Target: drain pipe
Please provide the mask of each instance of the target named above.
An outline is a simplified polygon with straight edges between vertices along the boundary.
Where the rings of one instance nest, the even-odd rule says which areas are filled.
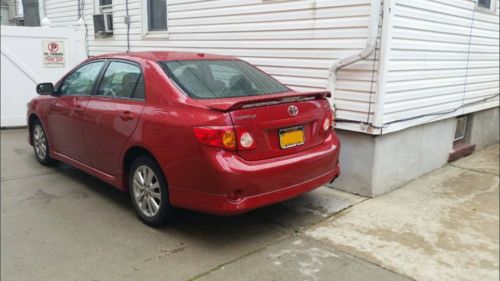
[[[127,53],[130,52],[130,31],[131,21],[129,13],[129,1],[127,0],[125,0],[126,13],[125,20],[125,24],[127,25],[126,38],[127,47],[126,51]]]
[[[340,69],[344,67],[366,58],[371,55],[376,48],[377,41],[378,35],[378,29],[381,17],[380,14],[383,0],[371,0],[371,8],[369,26],[369,32],[367,40],[366,47],[362,50],[351,55],[345,58],[337,60],[330,68],[329,72],[328,85],[328,89],[332,94],[332,104],[335,96],[337,73]]]

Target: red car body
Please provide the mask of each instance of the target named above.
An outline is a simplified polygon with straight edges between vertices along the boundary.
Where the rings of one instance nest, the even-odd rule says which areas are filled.
[[[213,99],[201,99],[191,98],[180,90],[158,65],[157,61],[190,60],[239,60],[232,57],[205,54],[166,52],[140,52],[123,54],[111,54],[91,58],[81,64],[97,60],[119,60],[130,61],[140,65],[144,79],[145,100],[116,99],[92,95],[80,96],[38,96],[28,104],[28,122],[31,126],[37,118],[46,129],[51,157],[76,167],[124,191],[128,190],[127,174],[131,160],[139,154],[147,154],[153,157],[161,168],[168,183],[169,200],[172,206],[216,214],[227,215],[240,213],[291,198],[316,188],[335,179],[340,173],[338,161],[340,145],[333,129],[323,130],[322,124],[326,118],[332,114],[326,93],[298,93],[291,90],[283,93],[254,96]],[[257,145],[250,150],[230,150],[202,144],[198,141],[193,131],[195,127],[223,126],[242,128],[252,133]],[[305,144],[285,149],[280,148],[278,133],[280,129],[299,125],[304,130]],[[288,108],[292,105],[296,106],[298,114],[291,117]]]

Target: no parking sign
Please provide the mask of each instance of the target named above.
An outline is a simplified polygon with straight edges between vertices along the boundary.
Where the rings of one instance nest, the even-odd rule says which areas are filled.
[[[64,52],[64,42],[62,41],[45,40],[42,42],[43,56],[43,62],[45,66],[58,66],[63,67],[65,63]]]

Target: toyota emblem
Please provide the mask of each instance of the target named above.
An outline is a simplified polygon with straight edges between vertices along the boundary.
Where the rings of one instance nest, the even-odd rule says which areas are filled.
[[[295,116],[297,115],[299,111],[297,107],[298,106],[292,105],[288,107],[288,112],[290,115],[291,116]]]

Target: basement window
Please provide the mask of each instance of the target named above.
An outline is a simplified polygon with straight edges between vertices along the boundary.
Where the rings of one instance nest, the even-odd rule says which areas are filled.
[[[453,146],[452,151],[449,155],[448,160],[449,162],[454,161],[471,153],[475,150],[475,145],[470,143],[470,128],[468,128],[469,124],[469,116],[466,115],[462,116],[458,116],[456,120],[456,125],[455,134],[453,142]]]
[[[466,132],[467,126],[468,117],[466,116],[461,116],[457,118],[457,122],[454,139],[454,142],[460,141],[464,140]]]

